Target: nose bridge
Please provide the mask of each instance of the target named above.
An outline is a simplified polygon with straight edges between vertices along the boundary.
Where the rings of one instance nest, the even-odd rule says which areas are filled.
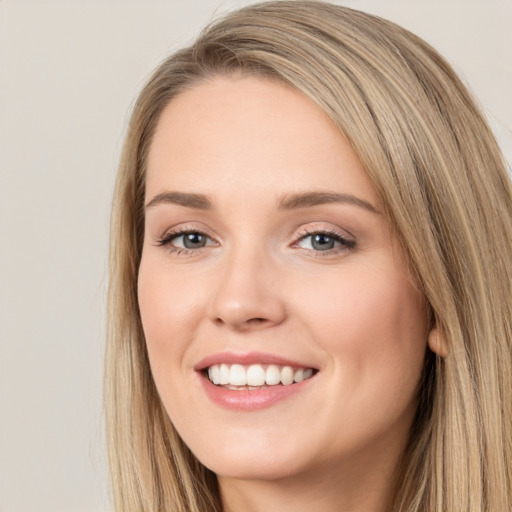
[[[248,241],[242,241],[232,246],[226,255],[218,276],[216,289],[211,301],[210,318],[218,324],[225,324],[237,329],[242,329],[268,326],[280,323],[284,317],[285,310],[281,295],[276,285],[278,270],[276,262],[262,245]]]

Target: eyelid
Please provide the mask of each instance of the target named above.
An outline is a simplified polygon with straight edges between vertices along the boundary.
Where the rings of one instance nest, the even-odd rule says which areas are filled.
[[[296,232],[297,233],[293,236],[297,239],[306,236],[314,234],[323,234],[336,236],[345,239],[343,240],[351,241],[355,242],[356,237],[349,231],[333,225],[330,223],[321,223],[313,222],[306,225],[301,226]]]
[[[155,241],[157,246],[166,248],[172,252],[176,251],[181,252],[197,253],[202,249],[216,245],[218,245],[218,241],[210,234],[206,230],[193,226],[188,226],[186,225],[168,229],[160,236]],[[172,245],[171,242],[175,239],[191,233],[195,233],[205,237],[213,243],[208,243],[203,247],[193,249],[177,247]]]
[[[356,245],[355,237],[343,229],[324,225],[313,224],[304,226],[297,230],[293,238],[293,242],[290,247],[296,248],[315,256],[327,256],[350,251],[354,249]],[[219,245],[218,240],[208,232],[209,230],[202,229],[196,226],[186,225],[179,225],[179,226],[168,229],[160,236],[155,241],[155,245],[161,247],[165,248],[172,253],[181,254],[197,254],[206,248]],[[337,242],[337,246],[327,249],[321,250],[313,248],[306,248],[299,245],[304,239],[316,235],[321,235],[332,239]],[[171,241],[188,234],[198,234],[207,238],[207,242],[203,247],[190,248],[173,245]]]
[[[310,253],[312,253],[316,256],[327,256],[336,253],[350,251],[354,249],[357,243],[354,236],[345,234],[343,230],[332,227],[328,227],[324,226],[310,226],[302,227],[295,235],[295,240],[292,245]],[[322,251],[311,249],[306,249],[298,246],[299,242],[310,236],[314,236],[315,235],[322,235],[328,238],[331,238],[340,243],[340,246]]]
[[[159,240],[163,239],[168,236],[172,236],[174,234],[191,233],[189,232],[199,233],[204,235],[212,239],[216,239],[209,227],[205,226],[203,222],[193,221],[184,221],[175,223],[170,225],[166,223],[167,225],[162,229],[158,232],[161,234],[155,233],[155,240]]]

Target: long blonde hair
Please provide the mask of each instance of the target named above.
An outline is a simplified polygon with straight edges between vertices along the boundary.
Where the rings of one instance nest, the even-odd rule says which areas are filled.
[[[137,300],[137,273],[141,255],[144,224],[143,204],[146,160],[155,126],[164,107],[179,93],[217,75],[252,74],[274,78],[296,88],[321,107],[349,140],[374,184],[408,256],[430,308],[432,324],[438,328],[449,350],[447,358],[427,356],[416,418],[397,478],[394,510],[402,512],[503,512],[512,508],[512,190],[503,159],[491,133],[473,99],[447,63],[424,41],[388,21],[357,11],[321,2],[284,0],[250,6],[229,14],[205,29],[193,45],[174,54],[158,68],[141,93],[133,111],[119,169],[112,211],[109,300],[105,387],[107,432],[115,508],[119,512],[220,512],[221,505],[215,476],[195,458],[177,435],[164,410],[154,386],[147,357]]]

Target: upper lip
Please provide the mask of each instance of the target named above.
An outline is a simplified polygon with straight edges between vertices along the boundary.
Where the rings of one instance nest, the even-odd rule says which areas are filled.
[[[239,364],[243,365],[260,364],[274,364],[280,366],[289,366],[301,368],[311,368],[316,369],[311,364],[296,361],[272,354],[257,352],[241,353],[224,352],[210,355],[202,359],[194,366],[194,370],[199,371],[203,371],[209,367],[218,364]]]

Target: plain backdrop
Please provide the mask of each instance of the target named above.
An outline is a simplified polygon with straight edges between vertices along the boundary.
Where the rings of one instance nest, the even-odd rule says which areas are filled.
[[[138,91],[153,68],[173,50],[189,42],[216,13],[252,2],[208,0],[125,0],[121,1],[69,0],[56,1],[0,0],[0,338],[0,512],[108,512],[109,508],[101,393],[109,211],[116,166],[129,112]],[[444,54],[478,97],[508,159],[512,162],[512,0],[353,0],[339,3],[373,12],[400,23],[426,39]]]

